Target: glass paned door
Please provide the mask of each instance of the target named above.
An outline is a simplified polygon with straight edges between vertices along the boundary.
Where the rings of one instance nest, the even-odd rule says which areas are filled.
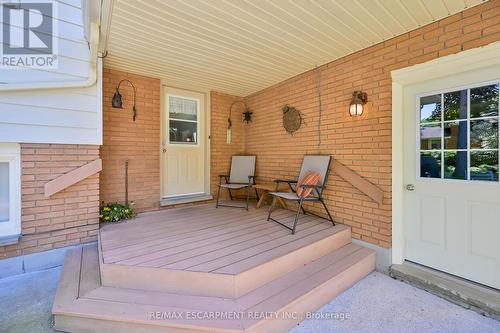
[[[205,104],[206,97],[205,93],[191,91],[165,86],[163,93],[164,100],[162,113],[164,121],[162,128],[162,198],[167,200],[197,196],[202,196],[209,192],[208,187],[208,171],[209,165],[207,157],[207,110]]]
[[[393,243],[403,259],[495,288],[500,288],[500,244],[498,237],[500,230],[500,185],[498,178],[498,139],[500,66],[462,72],[462,68],[454,70],[441,71],[435,79],[429,77],[429,71],[434,70],[435,63],[431,62],[418,69],[402,73],[410,82],[394,90],[395,101],[401,100],[401,107],[393,109],[394,121],[400,117],[402,126],[393,127],[393,142],[397,153],[393,155],[394,183],[394,207],[401,207],[401,215],[396,211],[393,221],[395,228]],[[397,145],[402,137],[400,151]],[[403,157],[399,161],[398,152]],[[403,175],[398,177],[400,170]]]

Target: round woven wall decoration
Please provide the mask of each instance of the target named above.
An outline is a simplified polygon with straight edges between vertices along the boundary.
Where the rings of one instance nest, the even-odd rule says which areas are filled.
[[[285,105],[282,110],[283,112],[283,125],[285,129],[288,133],[292,134],[298,130],[301,126],[304,121],[302,115],[295,107],[291,107],[287,105]]]

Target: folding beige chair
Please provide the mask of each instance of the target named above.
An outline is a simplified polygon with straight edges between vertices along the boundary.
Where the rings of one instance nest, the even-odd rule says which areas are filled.
[[[303,202],[320,202],[323,206],[329,218],[327,219],[334,225],[335,225],[334,221],[323,199],[323,193],[328,178],[331,161],[331,156],[319,155],[306,155],[303,160],[301,170],[297,180],[275,180],[277,191],[280,183],[287,183],[289,186],[292,192],[273,192],[269,193],[273,198],[268,214],[268,221],[271,220],[283,226],[295,233],[299,217],[301,210],[304,214],[308,214],[318,216],[318,215],[305,211],[303,207]],[[294,221],[293,228],[271,217],[272,212],[278,197],[285,200],[298,202],[298,206]],[[312,188],[313,190],[310,195],[304,197],[304,190],[301,196],[297,195],[297,185],[306,173],[311,171],[318,173],[320,177],[318,183],[315,185],[300,185],[303,189],[308,188]]]
[[[232,156],[230,171],[229,175],[219,175],[219,182],[216,203],[216,209],[220,206],[239,208],[245,208],[248,210],[250,195],[250,191],[255,182],[255,174],[256,156]],[[246,207],[231,205],[224,205],[219,203],[219,200],[221,188],[225,188],[229,191],[230,199],[233,200],[232,190],[246,189]],[[225,183],[222,183],[222,179],[225,179]]]

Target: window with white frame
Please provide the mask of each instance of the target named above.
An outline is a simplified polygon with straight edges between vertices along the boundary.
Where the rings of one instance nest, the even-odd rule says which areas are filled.
[[[420,165],[420,177],[431,178],[484,181],[499,182],[499,82],[424,96],[420,96],[420,124],[419,129]]]
[[[168,100],[169,106],[169,142],[172,144],[181,144],[196,145],[198,142],[198,108],[198,100],[175,96],[169,96]]]
[[[20,186],[20,148],[19,144],[9,143],[0,143],[0,238],[5,237],[19,235],[21,231],[20,220],[20,209],[21,203]]]

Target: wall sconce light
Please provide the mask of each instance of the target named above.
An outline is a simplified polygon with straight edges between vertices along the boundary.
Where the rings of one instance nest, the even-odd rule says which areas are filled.
[[[252,119],[253,112],[250,112],[247,108],[246,112],[243,112],[244,117],[243,121],[247,123],[248,124],[252,121],[251,117]]]
[[[246,105],[243,101],[235,101],[231,104],[230,108],[228,120],[228,125],[226,133],[226,142],[227,144],[231,144],[232,140],[232,131],[231,126],[232,128],[232,123],[231,116],[234,105],[239,103],[244,105],[245,111],[246,112],[243,112],[244,117],[243,121],[248,123],[251,122],[251,116],[253,113],[249,111]]]
[[[112,99],[112,107],[115,108],[122,108],[122,97],[119,90],[120,86],[124,81],[129,83],[133,88],[134,93],[133,98],[133,121],[137,120],[136,119],[137,112],[136,107],[136,89],[132,82],[126,79],[124,79],[119,82]]]
[[[362,115],[364,110],[364,106],[367,102],[367,94],[363,92],[359,91],[355,91],[353,94],[350,104],[349,111],[351,117],[358,117]]]

